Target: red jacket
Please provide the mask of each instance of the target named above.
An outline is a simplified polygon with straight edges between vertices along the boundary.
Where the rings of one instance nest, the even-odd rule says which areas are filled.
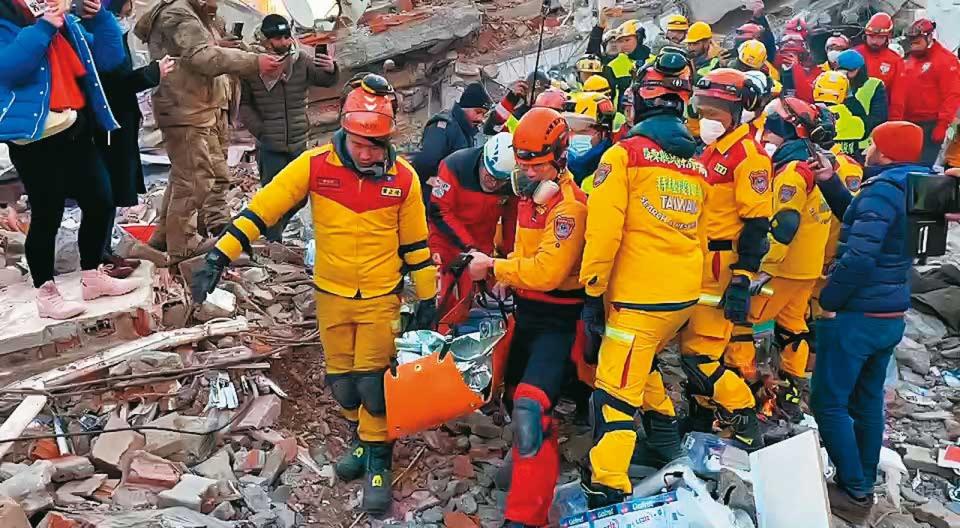
[[[903,66],[903,58],[890,48],[884,48],[879,51],[874,51],[865,44],[860,44],[853,49],[861,54],[865,60],[868,76],[880,79],[883,83],[887,93],[888,101],[892,101]]]
[[[503,232],[500,250],[505,255],[513,250],[517,220],[517,198],[509,193],[509,187],[497,193],[484,192],[480,186],[478,169],[482,156],[482,148],[470,148],[460,150],[448,156],[441,162],[437,174],[438,181],[432,190],[428,208],[429,236],[428,241],[431,253],[439,257],[441,265],[446,266],[453,262],[459,254],[470,248],[492,255],[498,223],[502,220]]]
[[[801,62],[797,62],[791,69],[783,69],[783,57],[778,54],[774,63],[780,70],[784,91],[794,89],[794,96],[809,103],[813,104],[813,89],[816,79],[824,70],[818,65],[804,66]]]
[[[938,42],[934,42],[923,57],[917,57],[911,54],[904,61],[898,82],[899,87],[891,100],[889,120],[904,120],[916,123],[934,121],[941,127],[946,128],[953,119],[960,104],[960,60]]]

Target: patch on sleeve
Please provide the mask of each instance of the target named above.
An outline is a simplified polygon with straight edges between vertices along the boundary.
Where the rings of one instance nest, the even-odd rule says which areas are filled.
[[[784,185],[780,188],[779,197],[779,201],[782,203],[786,203],[790,201],[796,194],[797,190],[796,186],[790,185]]]
[[[447,127],[447,122],[443,120],[440,120],[435,123],[437,127],[437,128],[444,129]]]
[[[769,173],[765,170],[750,172],[749,177],[751,187],[756,193],[763,194],[769,189]]]
[[[441,198],[449,191],[451,187],[448,183],[438,179],[436,185],[434,185],[431,192],[433,196],[437,198]]]
[[[554,226],[554,232],[557,240],[567,240],[571,235],[575,226],[575,218],[564,216],[559,216],[555,219]]]
[[[845,179],[845,185],[850,192],[855,192],[859,190],[861,183],[861,179],[855,176],[850,176]]]
[[[601,163],[598,167],[594,173],[594,178],[593,187],[596,188],[600,186],[610,174],[612,170],[611,164],[606,163]]]

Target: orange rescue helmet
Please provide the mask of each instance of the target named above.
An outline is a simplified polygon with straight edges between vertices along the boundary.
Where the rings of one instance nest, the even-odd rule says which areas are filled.
[[[517,163],[521,166],[537,165],[550,162],[560,166],[564,164],[566,151],[568,144],[569,127],[566,121],[559,112],[551,108],[541,107],[533,107],[520,120],[514,131],[513,140],[513,145]]]
[[[892,18],[889,14],[881,12],[873,15],[868,22],[865,28],[866,35],[877,36],[891,36],[893,31],[894,25]]]
[[[347,132],[358,136],[377,139],[389,137],[396,130],[396,97],[392,87],[386,79],[381,76],[373,74],[366,74],[345,97],[342,105],[340,121],[341,127]]]

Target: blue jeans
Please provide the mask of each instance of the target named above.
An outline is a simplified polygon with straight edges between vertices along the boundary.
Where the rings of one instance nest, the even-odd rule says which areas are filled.
[[[270,183],[279,172],[300,155],[303,151],[293,152],[279,152],[273,151],[258,143],[257,161],[261,185],[263,187]],[[267,240],[275,242],[282,242],[282,234],[290,220],[300,209],[306,205],[306,198],[281,217],[275,225],[270,227],[264,235]]]
[[[887,367],[894,349],[903,337],[905,326],[903,318],[872,318],[861,313],[839,312],[834,319],[822,319],[816,323],[816,362],[811,384],[811,407],[827,452],[837,468],[836,482],[853,496],[860,497],[872,494],[875,481],[884,426],[884,384]]]

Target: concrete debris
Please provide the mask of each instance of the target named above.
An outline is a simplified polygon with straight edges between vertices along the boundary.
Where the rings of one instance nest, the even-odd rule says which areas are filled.
[[[54,500],[49,488],[56,470],[52,462],[44,460],[38,460],[31,465],[29,469],[14,476],[0,484],[0,495],[7,496],[18,502],[23,510],[28,516],[53,506]]]
[[[247,429],[261,429],[271,427],[279,416],[281,409],[281,401],[278,396],[272,394],[256,398],[245,415],[236,425],[232,430],[239,431]]]
[[[29,521],[23,509],[17,501],[7,496],[0,496],[0,526],[7,528],[31,528]]]
[[[129,460],[124,468],[122,484],[160,491],[170,489],[177,485],[185,471],[182,465],[164,459],[143,451],[135,451],[130,456]]]
[[[162,457],[170,456],[182,451],[183,447],[182,433],[171,431],[147,430],[144,431],[145,439],[145,445],[143,449],[152,454]],[[176,429],[179,413],[173,412],[157,419],[147,424],[147,426],[170,429]]]
[[[908,337],[904,337],[895,350],[895,357],[901,364],[910,368],[918,374],[925,375],[929,372],[931,364],[930,354],[925,346]]]
[[[928,523],[934,528],[955,528],[960,527],[960,515],[946,508],[944,504],[937,500],[932,500],[924,504],[915,507],[910,510],[918,521]]]
[[[231,467],[230,456],[230,452],[226,448],[219,451],[207,460],[198,465],[193,467],[192,470],[202,476],[215,480],[224,480],[236,482],[237,478]]]
[[[70,455],[50,460],[54,465],[54,473],[52,478],[52,482],[59,483],[87,478],[94,474],[94,469],[93,465],[89,459],[85,457]]]
[[[144,351],[132,357],[109,369],[110,376],[116,376],[132,374],[149,374],[158,371],[180,369],[184,367],[182,358],[178,353],[159,351]]]
[[[129,452],[141,449],[145,446],[145,438],[143,434],[127,430],[128,431],[106,432],[98,437],[92,449],[93,462],[98,468],[111,474],[119,474],[121,469],[121,460]],[[110,418],[104,428],[105,431],[129,428],[128,423],[115,413]]]
[[[286,470],[287,466],[286,455],[282,448],[276,447],[267,454],[263,468],[260,473],[260,477],[263,478],[266,485],[272,487],[282,472]]]
[[[158,506],[162,508],[179,506],[188,508],[195,511],[207,513],[213,510],[217,487],[217,481],[212,479],[189,474],[184,476],[172,489],[159,493]]]
[[[85,499],[93,499],[96,493],[106,481],[108,477],[106,474],[98,474],[85,479],[66,483],[59,487],[55,493],[55,500],[58,505],[63,506],[72,505],[85,502]]]

